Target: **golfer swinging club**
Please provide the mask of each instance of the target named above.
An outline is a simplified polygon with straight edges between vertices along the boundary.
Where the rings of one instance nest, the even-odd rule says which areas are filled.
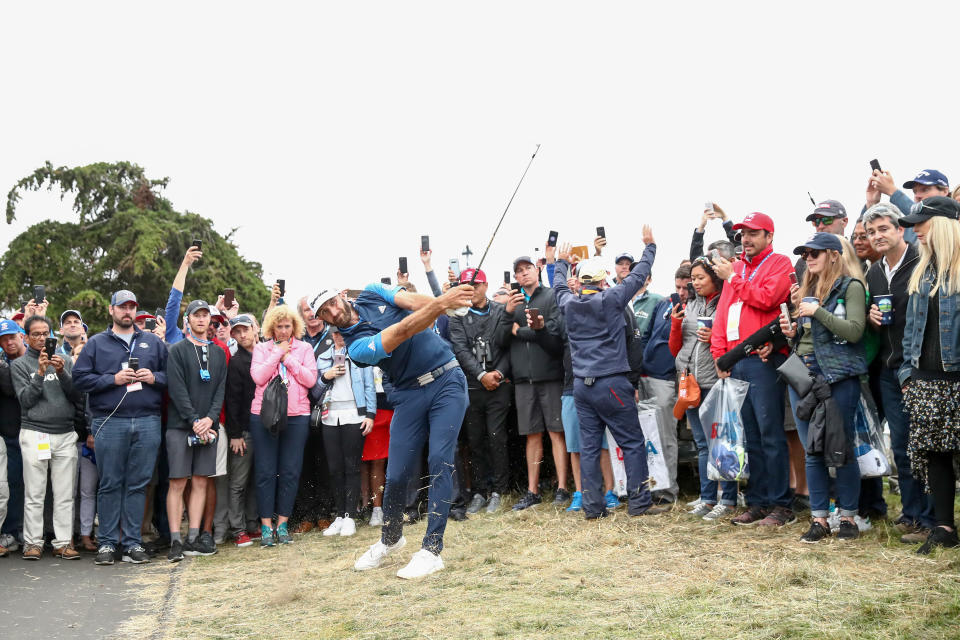
[[[339,294],[339,289],[323,289],[309,301],[310,307],[323,321],[338,328],[346,343],[350,359],[359,366],[380,366],[395,388],[389,397],[395,408],[390,430],[389,460],[383,504],[384,521],[381,538],[356,561],[354,568],[359,571],[378,568],[387,556],[407,544],[402,532],[405,490],[416,459],[421,455],[425,440],[429,444],[428,463],[430,478],[428,524],[421,548],[397,574],[401,578],[411,579],[425,576],[445,568],[440,555],[443,545],[443,536],[452,499],[452,477],[457,439],[468,403],[467,381],[450,347],[432,328],[437,317],[449,310],[471,305],[473,288],[467,284],[454,287],[438,298],[416,294],[378,283],[368,285],[352,304]]]

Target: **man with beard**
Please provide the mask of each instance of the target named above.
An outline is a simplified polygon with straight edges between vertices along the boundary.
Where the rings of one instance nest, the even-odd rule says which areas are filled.
[[[151,478],[161,440],[161,407],[166,381],[167,350],[163,342],[152,333],[139,330],[134,324],[137,308],[137,297],[127,289],[113,293],[108,310],[113,322],[112,327],[92,337],[81,353],[73,369],[74,387],[87,394],[92,416],[91,431],[95,439],[100,484],[98,489],[99,547],[95,562],[100,565],[112,565],[117,546],[122,544],[123,561],[137,564],[149,562],[149,557],[142,545],[141,532],[145,501],[145,489]],[[120,530],[122,517],[122,541]]]
[[[785,348],[763,360],[755,354],[741,360],[729,371],[717,371],[720,378],[731,377],[750,382],[750,391],[741,409],[751,470],[750,481],[746,490],[747,511],[732,520],[733,524],[744,526],[758,525],[778,527],[795,522],[789,485],[789,452],[784,427],[785,384],[779,379],[776,369],[786,358]],[[762,213],[750,213],[733,230],[742,229],[743,259],[731,262],[721,257],[714,262],[716,275],[726,281],[716,312],[711,339],[711,351],[716,360],[759,329],[775,320],[779,313],[779,305],[788,300],[791,284],[789,275],[794,270],[787,256],[773,252],[774,223],[770,217]]]
[[[359,365],[379,365],[395,387],[389,398],[396,408],[392,422],[384,504],[384,523],[381,538],[353,565],[357,571],[378,568],[388,555],[407,543],[402,535],[402,514],[405,490],[411,470],[426,441],[429,447],[428,464],[432,482],[429,492],[429,514],[426,534],[421,549],[397,575],[402,578],[420,578],[444,568],[440,555],[443,545],[443,535],[453,495],[452,473],[458,436],[468,402],[466,379],[449,344],[432,330],[435,320],[449,310],[471,306],[473,289],[470,285],[454,286],[438,298],[411,293],[378,283],[367,286],[352,305],[338,294],[339,289],[327,288],[311,298],[310,307],[325,322],[338,328],[347,345],[351,361]]]

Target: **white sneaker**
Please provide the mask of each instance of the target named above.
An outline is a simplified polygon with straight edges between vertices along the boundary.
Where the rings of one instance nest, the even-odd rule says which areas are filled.
[[[383,526],[383,512],[381,507],[374,507],[369,521],[369,526]]]
[[[354,535],[356,532],[356,525],[354,519],[345,516],[342,520],[341,529],[340,527],[339,535],[345,537]]]
[[[718,503],[712,510],[702,516],[702,519],[706,521],[715,521],[723,518],[728,515],[732,515],[734,509],[730,506]]]
[[[385,558],[393,552],[404,547],[406,543],[406,539],[402,536],[394,545],[386,546],[380,539],[374,544],[355,562],[354,569],[360,571],[379,568]]]
[[[404,579],[415,579],[427,576],[444,568],[444,564],[440,556],[425,549],[422,549],[415,553],[408,564],[403,568],[398,571],[397,576]]]
[[[322,532],[322,536],[334,536],[340,534],[344,519],[341,517],[337,517],[331,525]]]
[[[869,518],[870,517],[864,518],[858,515],[854,515],[854,520],[857,525],[860,532],[864,532],[872,529],[872,524]]]

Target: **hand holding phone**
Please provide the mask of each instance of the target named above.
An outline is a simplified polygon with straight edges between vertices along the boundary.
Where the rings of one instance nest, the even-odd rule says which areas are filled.
[[[225,288],[223,295],[223,302],[224,310],[228,310],[232,308],[235,300],[235,289],[231,288]]]

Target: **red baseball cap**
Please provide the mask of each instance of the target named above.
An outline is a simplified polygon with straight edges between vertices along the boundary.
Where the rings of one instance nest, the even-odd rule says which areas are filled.
[[[774,232],[774,224],[772,218],[760,212],[755,212],[747,215],[742,222],[734,225],[732,230],[746,229],[763,230],[772,233]]]
[[[142,312],[135,317],[135,321],[149,319],[157,317],[152,314],[144,312]]]
[[[459,280],[460,283],[468,284],[472,281],[478,283],[488,283],[484,271],[472,268],[468,268],[461,272]]]

